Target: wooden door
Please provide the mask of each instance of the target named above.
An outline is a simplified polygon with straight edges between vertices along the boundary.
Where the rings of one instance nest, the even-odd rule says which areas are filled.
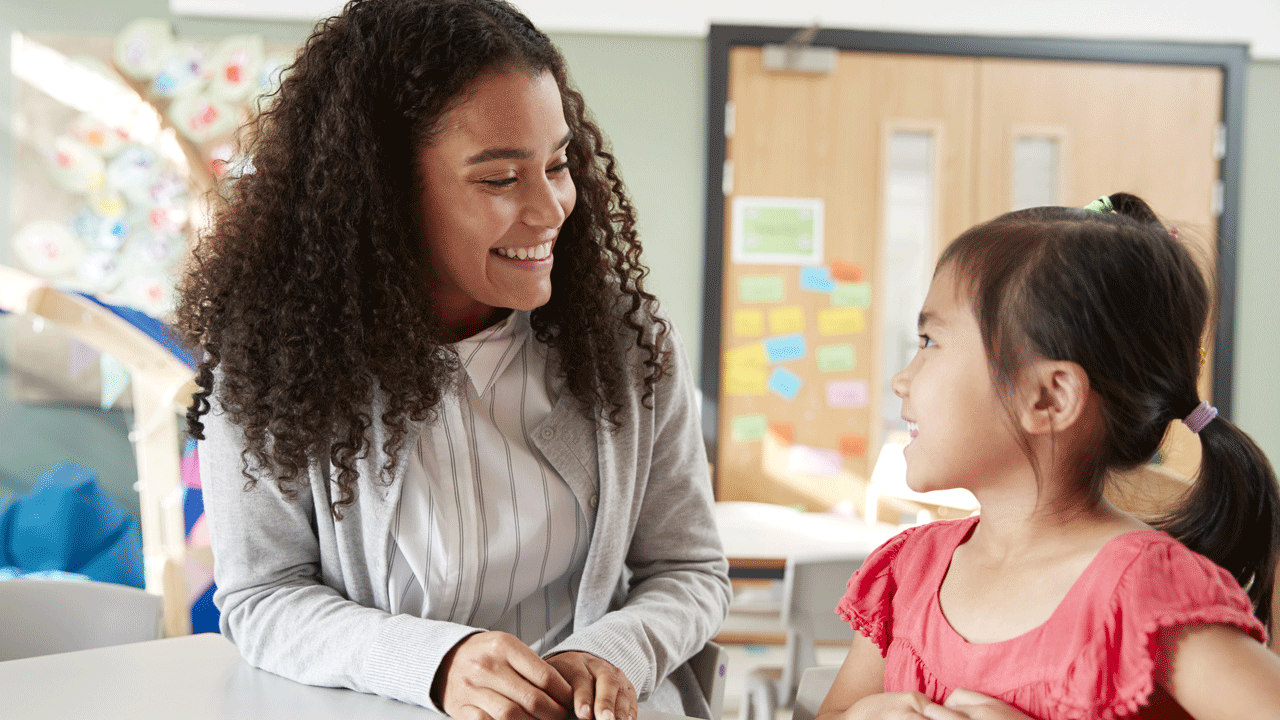
[[[883,246],[887,151],[897,136],[923,136],[931,148],[926,172],[933,180],[932,216],[922,228],[934,253],[941,239],[953,236],[974,221],[966,190],[971,178],[976,66],[971,60],[850,52],[839,53],[834,71],[819,75],[767,70],[759,47],[737,47],[730,52],[729,99],[734,109],[725,158],[732,164],[731,188],[727,187],[724,258],[732,257],[734,198],[800,198],[821,200],[824,211],[824,246],[821,259],[809,266],[726,263],[722,284],[722,362],[716,463],[719,500],[758,500],[823,510],[842,500],[860,498],[881,441],[880,411],[884,396],[882,306],[886,303]],[[803,339],[802,355],[773,363],[763,347],[776,337],[799,334]],[[792,397],[775,392],[770,380],[774,372],[790,373],[804,381]],[[811,271],[828,274],[833,287],[826,291],[805,280]],[[772,283],[772,295],[745,289],[760,282]],[[834,320],[852,315],[864,321],[842,326]]]
[[[1219,126],[1222,115],[1222,72],[1216,68],[997,59],[979,59],[979,119],[976,140],[977,174],[972,194],[977,219],[985,219],[1013,209],[1019,172],[1015,156],[1020,141],[1040,137],[1056,145],[1056,196],[1051,204],[1081,206],[1103,195],[1123,190],[1144,197],[1189,244],[1208,273],[1217,265],[1215,196],[1219,178]],[[1165,466],[1187,477],[1194,473],[1200,458],[1199,439],[1180,423],[1174,423],[1163,449]],[[1201,397],[1211,400],[1213,334],[1204,339],[1207,359],[1199,382]]]
[[[893,427],[887,381],[906,359],[899,350],[904,323],[910,336],[921,299],[899,292],[901,268],[895,265],[895,141],[904,137],[924,138],[929,148],[929,216],[916,219],[929,240],[925,268],[948,241],[975,222],[1004,213],[1026,198],[1026,147],[1052,158],[1036,178],[1045,203],[1082,205],[1102,194],[1123,190],[1140,194],[1199,246],[1206,268],[1215,267],[1215,220],[1222,71],[1215,68],[840,52],[832,73],[806,74],[765,69],[761,47],[737,46],[729,51],[725,193],[716,474],[718,499],[771,502],[824,510],[844,500],[858,508],[885,432]],[[808,266],[733,263],[734,201],[747,198],[797,198],[821,200],[825,227],[822,257]],[[866,321],[856,332],[834,333],[823,324],[824,313],[848,304],[806,282],[812,271],[827,272],[833,285],[858,285]],[[1198,461],[1198,442],[1177,423],[1164,450],[1170,468],[1188,475]],[[778,359],[765,350],[771,340],[799,335],[799,351]],[[831,389],[865,384],[865,402],[851,402]],[[780,369],[793,381],[787,393],[775,392],[771,380]],[[1202,397],[1210,397],[1208,364],[1201,382]]]

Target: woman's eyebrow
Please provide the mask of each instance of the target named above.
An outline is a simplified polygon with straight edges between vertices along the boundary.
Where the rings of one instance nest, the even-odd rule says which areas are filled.
[[[525,160],[533,156],[532,150],[513,148],[490,148],[465,159],[465,165],[469,166],[494,160],[509,159]],[[553,152],[566,146],[572,138],[572,129],[552,148]]]

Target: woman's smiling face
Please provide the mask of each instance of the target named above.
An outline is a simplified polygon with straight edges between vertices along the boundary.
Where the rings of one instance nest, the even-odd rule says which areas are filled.
[[[417,211],[425,245],[431,290],[444,327],[463,338],[487,326],[499,307],[528,311],[550,300],[554,244],[562,225],[573,209],[577,198],[567,162],[567,148],[572,136],[564,117],[558,85],[551,73],[509,68],[484,73],[463,92],[460,102],[440,116],[440,129],[431,144],[419,150],[417,160],[420,182]]]

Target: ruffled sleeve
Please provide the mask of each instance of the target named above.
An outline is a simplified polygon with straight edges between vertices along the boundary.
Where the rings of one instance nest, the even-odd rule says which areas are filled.
[[[1070,672],[1070,684],[1095,683],[1103,676],[1111,680],[1096,686],[1096,705],[1085,709],[1062,696],[1059,717],[1120,718],[1134,714],[1151,700],[1161,630],[1195,624],[1222,624],[1237,628],[1265,644],[1267,631],[1253,613],[1251,601],[1228,571],[1161,533],[1160,540],[1143,547],[1120,577],[1102,623],[1103,630],[1094,640],[1103,646],[1095,653],[1082,653]]]
[[[894,561],[909,537],[917,528],[913,527],[906,530],[890,539],[872,552],[847,583],[847,590],[834,611],[856,630],[876,643],[883,656],[892,640],[892,604],[897,587],[893,570]]]

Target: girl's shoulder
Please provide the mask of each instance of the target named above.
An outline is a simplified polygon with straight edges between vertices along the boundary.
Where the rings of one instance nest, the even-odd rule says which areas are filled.
[[[1145,637],[1156,629],[1194,623],[1223,623],[1237,627],[1265,642],[1265,630],[1254,615],[1251,600],[1231,574],[1208,558],[1195,552],[1164,532],[1152,530],[1127,533],[1117,536],[1101,550],[1096,562],[1115,579],[1108,613],[1126,620],[1115,625],[1116,631],[1127,630]]]

